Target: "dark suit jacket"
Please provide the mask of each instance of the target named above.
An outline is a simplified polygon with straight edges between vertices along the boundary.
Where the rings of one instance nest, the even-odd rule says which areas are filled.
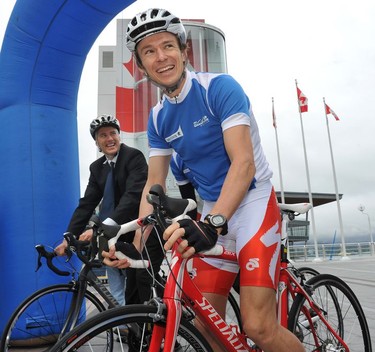
[[[137,218],[142,192],[147,179],[148,166],[145,158],[140,150],[121,144],[114,171],[115,187],[115,210],[110,216],[117,224],[121,224]],[[95,209],[103,198],[104,188],[109,168],[106,162],[106,158],[104,155],[90,165],[90,175],[87,187],[84,195],[79,201],[78,206],[74,212],[67,230],[78,237],[84,230]]]

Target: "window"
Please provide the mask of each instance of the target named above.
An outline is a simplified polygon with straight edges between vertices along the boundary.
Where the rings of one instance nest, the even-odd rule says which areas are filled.
[[[103,51],[102,54],[102,67],[105,68],[113,68],[114,64],[113,65],[114,60],[114,58],[113,60],[114,55],[113,51]]]

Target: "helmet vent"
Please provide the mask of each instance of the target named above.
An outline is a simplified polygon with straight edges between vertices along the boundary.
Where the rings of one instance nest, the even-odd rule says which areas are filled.
[[[186,34],[185,29],[179,18],[173,15],[167,10],[157,8],[153,8],[136,15],[128,24],[126,40],[126,45],[131,52],[135,52],[137,44],[146,37],[152,34],[165,31],[177,35],[181,45],[182,44],[186,44]]]
[[[139,35],[143,33],[144,33],[144,36],[140,36],[138,39],[138,41],[143,37],[147,35],[148,31],[155,28],[162,28],[166,26],[166,21],[160,20],[158,21],[152,22],[150,23],[146,23],[133,30],[133,32],[129,34],[128,34],[131,38],[135,38]]]

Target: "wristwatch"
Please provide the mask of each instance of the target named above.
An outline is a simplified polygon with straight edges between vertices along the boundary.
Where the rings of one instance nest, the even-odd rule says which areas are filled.
[[[228,227],[227,220],[225,216],[221,214],[207,214],[205,218],[204,219],[209,225],[215,228],[215,230],[221,228],[222,230],[220,234],[221,235],[226,235],[228,232]]]

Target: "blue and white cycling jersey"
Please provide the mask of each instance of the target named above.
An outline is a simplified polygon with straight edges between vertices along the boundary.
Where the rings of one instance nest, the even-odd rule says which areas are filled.
[[[150,156],[171,155],[174,149],[194,177],[200,197],[205,200],[214,201],[218,199],[222,186],[230,165],[230,161],[224,146],[223,131],[237,125],[249,125],[252,139],[256,172],[252,187],[256,187],[256,182],[267,180],[272,177],[272,172],[262,150],[258,128],[252,112],[250,102],[242,88],[232,77],[226,74],[199,73],[187,71],[185,84],[178,97],[170,98],[165,95],[161,101],[151,110],[148,125],[148,137],[150,148]]]
[[[184,162],[179,155],[175,152],[174,151],[171,159],[170,166],[170,167],[173,174],[176,180],[177,185],[181,186],[187,184],[187,183],[191,183],[194,188],[198,190],[198,185],[190,169],[184,165]]]

